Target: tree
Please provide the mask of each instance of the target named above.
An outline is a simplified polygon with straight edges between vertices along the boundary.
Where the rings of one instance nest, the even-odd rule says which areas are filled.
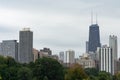
[[[16,80],[32,80],[32,72],[29,68],[25,67],[23,67],[19,69],[17,74],[18,76],[17,77],[18,79]]]
[[[6,63],[8,66],[9,67],[18,65],[17,64],[17,63],[13,58],[8,56],[7,58],[6,56]]]
[[[89,76],[98,76],[98,72],[100,72],[95,68],[86,68],[84,69],[86,74]]]
[[[43,80],[45,76],[49,79],[47,80],[63,80],[64,78],[63,68],[61,64],[56,60],[51,58],[43,57],[44,58],[39,58],[39,59],[35,61],[35,67],[33,72],[35,72],[34,75],[34,77],[38,78],[36,79],[39,80]]]
[[[77,64],[74,64],[73,66],[69,68],[67,74],[65,76],[65,80],[80,80],[87,79],[89,77],[85,74],[84,70],[81,65]]]
[[[114,80],[120,80],[120,72],[119,72],[114,75]]]
[[[112,80],[112,75],[109,73],[104,71],[100,71],[98,75],[98,80]]]

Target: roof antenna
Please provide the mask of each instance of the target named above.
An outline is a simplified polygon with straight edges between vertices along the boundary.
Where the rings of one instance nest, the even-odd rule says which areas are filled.
[[[93,11],[91,11],[91,24],[93,24]]]
[[[96,24],[98,24],[97,16],[97,12],[96,15]]]

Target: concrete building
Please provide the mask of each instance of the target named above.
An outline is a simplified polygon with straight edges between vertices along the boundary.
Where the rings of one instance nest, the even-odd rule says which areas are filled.
[[[52,50],[51,52],[50,48],[44,48],[40,50],[39,57],[42,58],[43,57],[47,57],[52,55]]]
[[[75,63],[75,52],[73,50],[69,50],[65,52],[64,57],[64,64],[68,67],[69,67],[73,64]]]
[[[116,65],[116,69],[115,73],[120,72],[120,59],[116,61],[115,60]]]
[[[63,64],[64,58],[64,52],[60,52],[59,55],[59,62],[60,60]]]
[[[59,61],[58,55],[53,55],[49,56],[49,57],[58,61]]]
[[[114,61],[112,61],[114,65],[112,66],[113,68],[113,73],[117,72],[117,67],[116,62],[118,59],[118,55],[117,51],[118,53],[117,48],[117,36],[113,35],[110,35],[109,38],[109,44],[110,48],[112,48],[113,57],[112,55],[113,60]]]
[[[89,47],[88,44],[89,46],[89,42],[87,40],[86,42],[86,53],[90,52],[89,51],[88,47]]]
[[[34,63],[39,57],[39,51],[37,49],[33,48],[33,52],[34,58]]]
[[[5,57],[9,56],[13,58],[17,61],[18,61],[18,45],[17,40],[3,40],[1,44],[0,45],[0,55],[4,56]]]
[[[29,28],[22,28],[24,29],[20,31],[19,34],[19,49],[18,58],[19,62],[24,63],[28,63],[32,61],[33,61],[33,32],[29,30],[31,29]]]
[[[114,74],[113,66],[114,66],[113,62],[113,58],[112,55],[113,57],[113,52],[111,47],[109,47],[106,45],[103,46],[99,48],[98,47],[99,61],[99,65],[100,71],[104,71],[108,72],[112,74]]]
[[[95,68],[95,61],[92,59],[91,58],[89,55],[90,54],[85,53],[87,54],[83,54],[82,57],[81,55],[79,59],[77,59],[76,63],[80,64],[80,66],[81,64],[83,68]]]
[[[111,35],[109,37],[109,47],[113,48],[112,49],[113,54],[113,58],[114,60],[118,60],[118,56],[117,43],[117,36]]]

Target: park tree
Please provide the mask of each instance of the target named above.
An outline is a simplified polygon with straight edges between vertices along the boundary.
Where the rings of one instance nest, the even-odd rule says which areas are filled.
[[[114,80],[120,80],[120,72],[117,72],[114,76]]]
[[[17,80],[32,80],[32,72],[29,68],[25,67],[20,67],[22,68],[19,68],[17,75]]]
[[[95,68],[85,68],[84,71],[85,69],[85,73],[89,76],[89,80],[97,80],[97,78],[99,71]]]
[[[17,62],[11,57],[7,56],[9,57],[6,57],[6,63],[8,67],[15,66],[17,66]]]
[[[89,76],[98,76],[99,71],[95,68],[85,68],[84,71],[85,69],[85,73]]]
[[[112,75],[109,73],[104,71],[100,71],[98,75],[98,80],[112,80]]]
[[[63,80],[64,78],[63,68],[61,64],[56,60],[51,58],[45,57],[42,58],[39,58],[39,59],[35,61],[35,67],[33,73],[34,71],[34,77],[38,78],[37,79],[37,80],[41,80],[45,79],[46,76],[48,80]]]
[[[80,80],[87,79],[89,77],[85,74],[84,70],[81,65],[77,64],[74,64],[73,66],[69,68],[65,76],[65,80]]]

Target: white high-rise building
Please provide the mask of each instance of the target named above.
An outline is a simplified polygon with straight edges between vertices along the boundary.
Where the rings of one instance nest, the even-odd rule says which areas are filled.
[[[100,71],[104,71],[108,72],[112,74],[114,74],[113,65],[114,67],[113,60],[113,56],[112,58],[113,55],[112,48],[105,45],[100,48],[98,48],[99,60],[100,64],[99,62]]]
[[[113,73],[116,73],[117,71],[117,67],[116,62],[118,58],[117,49],[117,36],[113,35],[110,35],[109,38],[109,44],[110,48],[112,48],[113,57],[112,55],[113,61],[113,67],[112,65],[113,69]]]
[[[64,57],[64,63],[71,64],[75,63],[75,52],[73,50],[69,50],[65,52]]]

